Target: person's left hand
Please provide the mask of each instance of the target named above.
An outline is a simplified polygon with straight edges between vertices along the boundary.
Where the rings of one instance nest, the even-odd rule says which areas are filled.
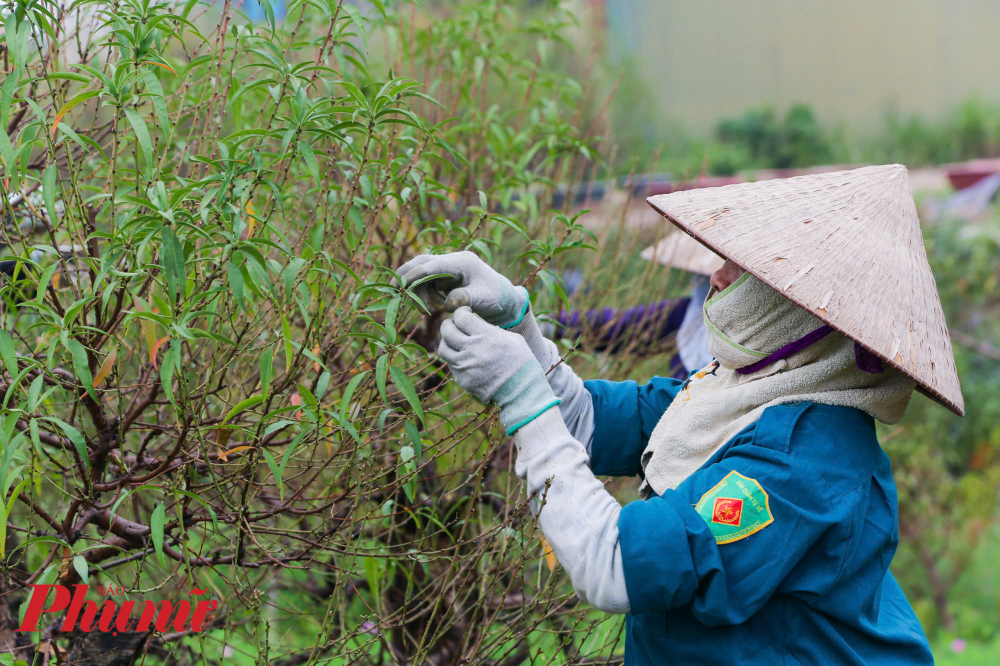
[[[559,402],[546,380],[545,374],[523,337],[488,323],[467,307],[459,307],[452,318],[441,325],[441,340],[438,350],[439,356],[448,363],[457,383],[464,389],[482,402],[494,402],[501,408],[500,420],[510,434]]]
[[[438,355],[447,362],[459,386],[484,403],[490,402],[501,386],[530,361],[534,361],[534,357],[524,338],[517,334],[500,328],[485,321],[466,306],[456,309],[452,319],[444,321],[440,328],[441,341],[438,348]]]

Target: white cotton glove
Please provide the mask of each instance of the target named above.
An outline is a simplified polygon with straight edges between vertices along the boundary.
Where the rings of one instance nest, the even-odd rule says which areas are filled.
[[[521,336],[488,323],[464,305],[456,310],[453,319],[445,321],[441,326],[441,342],[438,349],[439,356],[448,363],[457,383],[468,392],[482,402],[492,402],[500,406],[500,421],[509,436],[560,402],[549,385],[544,372],[525,341]]]
[[[522,287],[516,287],[505,277],[493,269],[472,252],[466,251],[442,255],[420,255],[401,266],[397,272],[406,284],[437,274],[449,274],[455,277],[430,280],[414,287],[413,291],[428,305],[452,311],[466,305],[486,321],[522,336],[547,377],[549,385],[562,402],[560,408],[563,417],[572,434],[589,449],[594,429],[592,400],[583,383],[568,364],[560,361],[560,355],[555,344],[544,337],[533,315],[527,291]]]
[[[407,285],[430,275],[445,274],[452,276],[433,279],[416,286],[413,291],[426,303],[452,312],[465,305],[487,322],[506,329],[519,324],[528,310],[528,292],[522,287],[516,287],[505,277],[493,269],[470,250],[442,255],[420,255],[401,266],[397,272]]]

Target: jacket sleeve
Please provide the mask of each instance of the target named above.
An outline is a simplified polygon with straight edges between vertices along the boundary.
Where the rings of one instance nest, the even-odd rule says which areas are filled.
[[[593,413],[593,433],[589,450],[591,468],[595,474],[609,476],[634,476],[641,472],[641,455],[657,422],[675,397],[683,382],[679,379],[654,377],[646,384],[640,386],[634,381],[615,382],[604,380],[592,380],[582,383],[592,399]]]
[[[717,461],[700,469],[676,488],[650,500],[632,502],[624,507],[618,520],[626,589],[633,613],[657,613],[688,605],[694,616],[705,625],[742,624],[777,592],[821,596],[834,585],[843,566],[852,522],[850,507],[858,501],[850,494],[835,498],[816,466],[775,447],[746,444],[731,447]],[[713,521],[726,519],[726,514],[713,512],[719,487],[740,491],[738,486],[725,485],[733,472],[741,476],[743,486],[759,485],[763,492],[766,515],[756,524],[757,515],[750,515],[748,534],[742,537],[744,522],[731,529]],[[753,500],[744,496],[743,515],[753,511]],[[769,517],[773,521],[754,530]],[[705,496],[709,501],[696,508]]]

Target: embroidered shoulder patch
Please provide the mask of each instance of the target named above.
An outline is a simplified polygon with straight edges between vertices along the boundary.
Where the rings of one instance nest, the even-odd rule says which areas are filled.
[[[717,544],[726,544],[745,538],[765,528],[774,521],[769,506],[768,495],[757,481],[732,471],[714,487],[702,496],[694,508],[708,524]]]

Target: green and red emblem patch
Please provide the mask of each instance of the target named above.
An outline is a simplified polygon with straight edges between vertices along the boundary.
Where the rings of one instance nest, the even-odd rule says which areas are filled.
[[[706,521],[714,537],[717,544],[731,543],[756,533],[773,522],[773,516],[769,508],[768,495],[757,481],[732,471],[712,489],[705,493],[694,508]]]

